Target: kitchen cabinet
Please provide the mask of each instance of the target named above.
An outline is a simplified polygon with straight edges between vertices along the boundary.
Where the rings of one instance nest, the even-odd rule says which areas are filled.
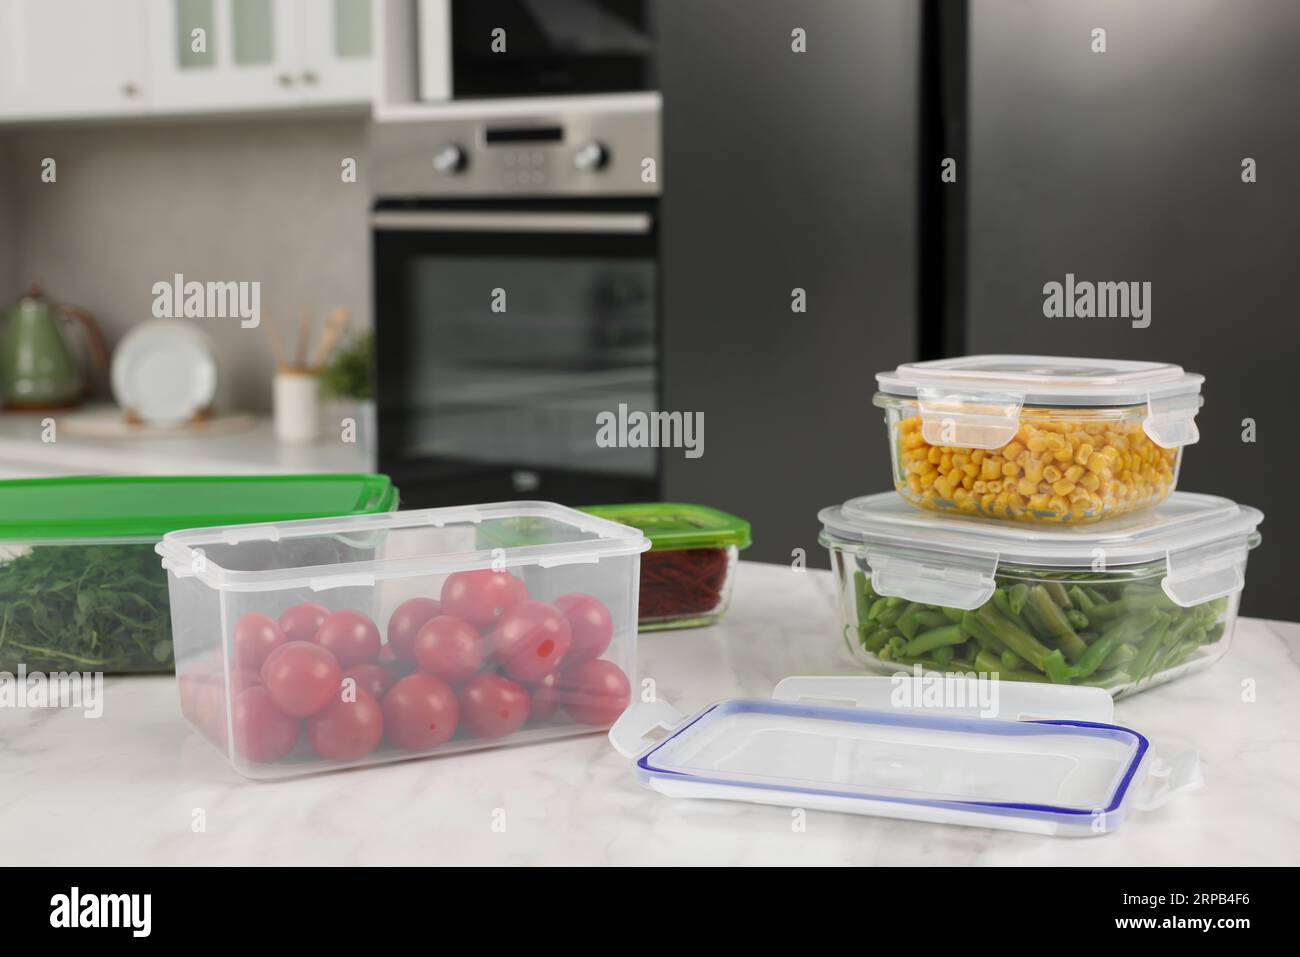
[[[371,68],[371,0],[159,0],[150,4],[150,56],[155,88],[153,102],[158,110],[228,110],[366,102],[369,97]]]
[[[0,4],[0,117],[18,119],[71,118],[97,116],[125,116],[144,113],[149,105],[145,44],[146,0],[119,0],[110,4],[99,0],[7,0]]]
[[[6,0],[0,4],[0,120],[80,118],[356,104],[369,103],[372,65],[371,0]]]

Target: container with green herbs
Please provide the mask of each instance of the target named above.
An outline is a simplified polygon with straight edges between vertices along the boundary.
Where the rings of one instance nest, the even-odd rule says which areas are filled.
[[[78,477],[0,481],[0,671],[14,673],[22,666],[29,672],[94,671],[109,673],[170,672],[173,668],[172,633],[167,577],[153,548],[166,532],[194,527],[386,512],[396,507],[397,492],[385,475],[310,475],[306,476],[162,477]]]
[[[889,493],[861,497],[822,511],[822,543],[829,548],[838,582],[843,640],[854,656],[875,669],[996,674],[1002,679],[1097,686],[1118,696],[1159,684],[1215,662],[1227,651],[1244,582],[1247,554],[1259,541],[1260,511],[1218,497],[1178,492],[1157,508],[1089,525],[1034,527],[914,510]]]

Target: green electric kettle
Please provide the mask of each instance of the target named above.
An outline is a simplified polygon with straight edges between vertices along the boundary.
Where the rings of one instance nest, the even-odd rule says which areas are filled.
[[[99,328],[89,314],[79,308],[50,303],[34,283],[29,290],[10,310],[0,340],[0,392],[7,408],[24,409],[39,409],[68,407],[80,403],[88,382],[81,364],[65,337],[64,320],[76,320],[83,327],[93,363],[100,369],[107,365],[107,354]]]

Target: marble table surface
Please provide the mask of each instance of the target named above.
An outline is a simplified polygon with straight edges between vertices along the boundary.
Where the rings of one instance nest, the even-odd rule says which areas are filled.
[[[0,709],[0,859],[13,864],[76,865],[220,864],[387,864],[718,865],[825,864],[1294,865],[1300,862],[1300,624],[1242,619],[1228,655],[1211,669],[1117,702],[1115,722],[1143,731],[1160,750],[1199,749],[1206,786],[1155,811],[1135,815],[1111,836],[1078,840],[810,811],[800,832],[787,808],[671,799],[643,789],[603,734],[269,783],[246,782],[181,721],[169,677],[107,678],[104,713],[97,721],[77,712]],[[778,679],[791,674],[861,674],[840,639],[833,611],[833,582],[828,573],[743,562],[732,607],[719,627],[641,636],[640,671],[656,680],[659,694],[687,713],[726,696],[767,696]]]

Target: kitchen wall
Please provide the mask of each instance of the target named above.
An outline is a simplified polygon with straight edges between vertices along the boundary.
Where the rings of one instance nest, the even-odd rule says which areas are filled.
[[[100,321],[111,347],[136,323],[151,318],[152,284],[181,272],[187,280],[261,281],[261,308],[277,319],[286,338],[293,334],[301,304],[313,304],[319,319],[325,309],[339,303],[351,309],[353,329],[370,326],[370,306],[366,121],[362,118],[277,118],[178,122],[54,125],[13,131],[0,141],[0,288],[7,303],[35,279],[57,300],[84,306]],[[236,319],[204,320],[218,355],[220,383],[216,403],[223,409],[269,410],[272,358],[265,329],[242,329]],[[357,159],[357,183],[343,183],[340,174],[344,157]],[[43,184],[40,173],[45,156],[57,161],[57,181]]]

